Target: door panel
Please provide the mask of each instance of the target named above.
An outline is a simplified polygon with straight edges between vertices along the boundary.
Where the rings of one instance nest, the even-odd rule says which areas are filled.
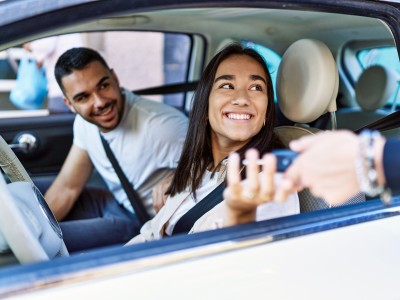
[[[72,128],[75,114],[61,114],[59,115],[52,115],[41,117],[32,117],[5,119],[0,119],[0,134],[9,145],[15,143],[18,136],[24,133],[32,134],[37,140],[37,147],[30,153],[25,153],[20,150],[15,150],[17,156],[32,177],[44,175],[56,174],[60,169],[67,155],[72,143]]]

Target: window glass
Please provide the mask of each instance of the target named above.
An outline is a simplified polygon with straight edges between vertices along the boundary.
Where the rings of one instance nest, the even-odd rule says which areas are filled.
[[[189,36],[180,34],[164,34],[164,64],[163,62],[164,69],[164,84],[171,84],[185,82],[187,81],[188,70],[190,50],[191,46],[191,40]],[[164,103],[166,103],[176,107],[183,108],[185,93],[180,93],[178,94],[172,94],[164,95],[163,98]]]
[[[398,55],[396,47],[387,47],[383,48],[366,49],[362,50],[357,53],[357,58],[363,69],[367,68],[374,65],[380,65],[392,70],[398,75],[398,78],[400,78],[400,64]],[[396,105],[400,107],[400,94],[399,90],[400,86],[400,82],[398,82],[398,87],[393,94],[387,103],[390,105],[396,100]]]
[[[44,111],[54,113],[69,113],[62,101],[62,94],[55,80],[53,73],[55,64],[59,56],[70,48],[80,46],[92,48],[98,51],[103,55],[110,67],[114,69],[122,86],[131,90],[136,90],[176,83],[186,82],[189,64],[189,59],[191,44],[191,37],[183,34],[152,32],[125,32],[110,31],[103,32],[80,33],[56,36],[38,40],[0,52],[0,112],[28,110],[27,108],[20,107],[10,100],[10,93],[15,85],[20,59],[26,54],[35,59],[37,63],[45,68],[45,72],[48,82],[48,93],[42,105],[36,107],[36,111]],[[151,99],[164,102],[179,107],[183,106],[183,92],[182,94],[146,96]]]
[[[273,84],[274,89],[274,93],[275,103],[277,99],[276,92],[276,81],[279,65],[282,59],[282,57],[274,51],[262,45],[249,41],[242,41],[242,45],[244,46],[255,50],[263,57],[267,64],[271,77]]]

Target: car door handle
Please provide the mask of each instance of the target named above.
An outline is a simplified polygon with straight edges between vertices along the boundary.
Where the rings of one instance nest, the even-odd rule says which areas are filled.
[[[15,151],[20,151],[24,153],[31,153],[36,149],[38,145],[38,141],[36,137],[33,135],[29,133],[24,133],[22,134],[21,134],[15,139],[16,143],[10,144],[9,143],[9,147]]]

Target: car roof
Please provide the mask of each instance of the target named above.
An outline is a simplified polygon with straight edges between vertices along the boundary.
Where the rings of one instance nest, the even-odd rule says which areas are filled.
[[[348,1],[336,5],[330,1],[287,1],[245,1],[192,1],[184,0],[177,4],[170,0],[141,2],[133,1],[107,1],[101,0],[93,1],[85,0],[61,1],[53,2],[38,0],[27,0],[22,2],[0,3],[6,17],[0,21],[0,38],[3,42],[3,49],[43,36],[61,33],[80,31],[117,30],[130,30],[163,31],[196,33],[208,39],[210,56],[223,44],[225,37],[238,41],[245,38],[266,45],[281,55],[287,47],[300,37],[314,38],[325,42],[334,54],[346,41],[369,39],[387,40],[393,44],[392,36],[382,21],[391,22],[397,18],[399,13],[396,9],[381,1]],[[299,11],[295,5],[307,7],[307,11]],[[374,16],[375,18],[360,17],[355,14]],[[8,11],[19,11],[20,13],[14,16]],[[400,26],[394,22],[388,27]],[[345,14],[334,14],[335,10]],[[8,26],[9,22],[14,22],[12,26]],[[231,4],[228,9],[225,5]],[[87,14],[88,10],[94,13]]]

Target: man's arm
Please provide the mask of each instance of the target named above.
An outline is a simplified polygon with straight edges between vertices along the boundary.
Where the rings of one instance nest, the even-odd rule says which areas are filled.
[[[147,126],[148,136],[152,136],[153,141],[154,151],[156,153],[159,164],[165,167],[176,168],[182,149],[187,130],[188,122],[187,117],[173,108],[169,108],[171,111],[169,116],[161,118],[154,118],[151,123],[151,126]],[[163,207],[169,195],[165,195],[165,194],[173,179],[174,174],[173,173],[155,185],[152,191],[153,207],[156,213]]]
[[[290,143],[290,148],[300,154],[285,173],[285,186],[281,188],[281,194],[283,199],[294,190],[300,190],[305,187],[309,187],[313,194],[324,199],[328,204],[339,205],[360,191],[360,179],[356,169],[356,160],[360,158],[360,138],[355,134],[347,130],[332,131],[334,132],[329,131],[316,134],[317,135],[307,136]],[[383,186],[386,181],[383,166],[383,151],[386,141],[384,137],[378,137],[373,145],[374,161],[375,168],[379,185]],[[369,170],[361,170],[366,173]]]
[[[172,182],[175,173],[171,173],[169,176],[164,179],[154,187],[152,191],[153,207],[156,213],[160,212],[159,211],[164,205],[168,197],[166,193],[168,189]]]
[[[92,163],[86,151],[81,149],[77,146],[73,145],[59,174],[46,193],[45,198],[57,220],[62,220],[69,212],[76,201],[91,173],[93,169]]]

